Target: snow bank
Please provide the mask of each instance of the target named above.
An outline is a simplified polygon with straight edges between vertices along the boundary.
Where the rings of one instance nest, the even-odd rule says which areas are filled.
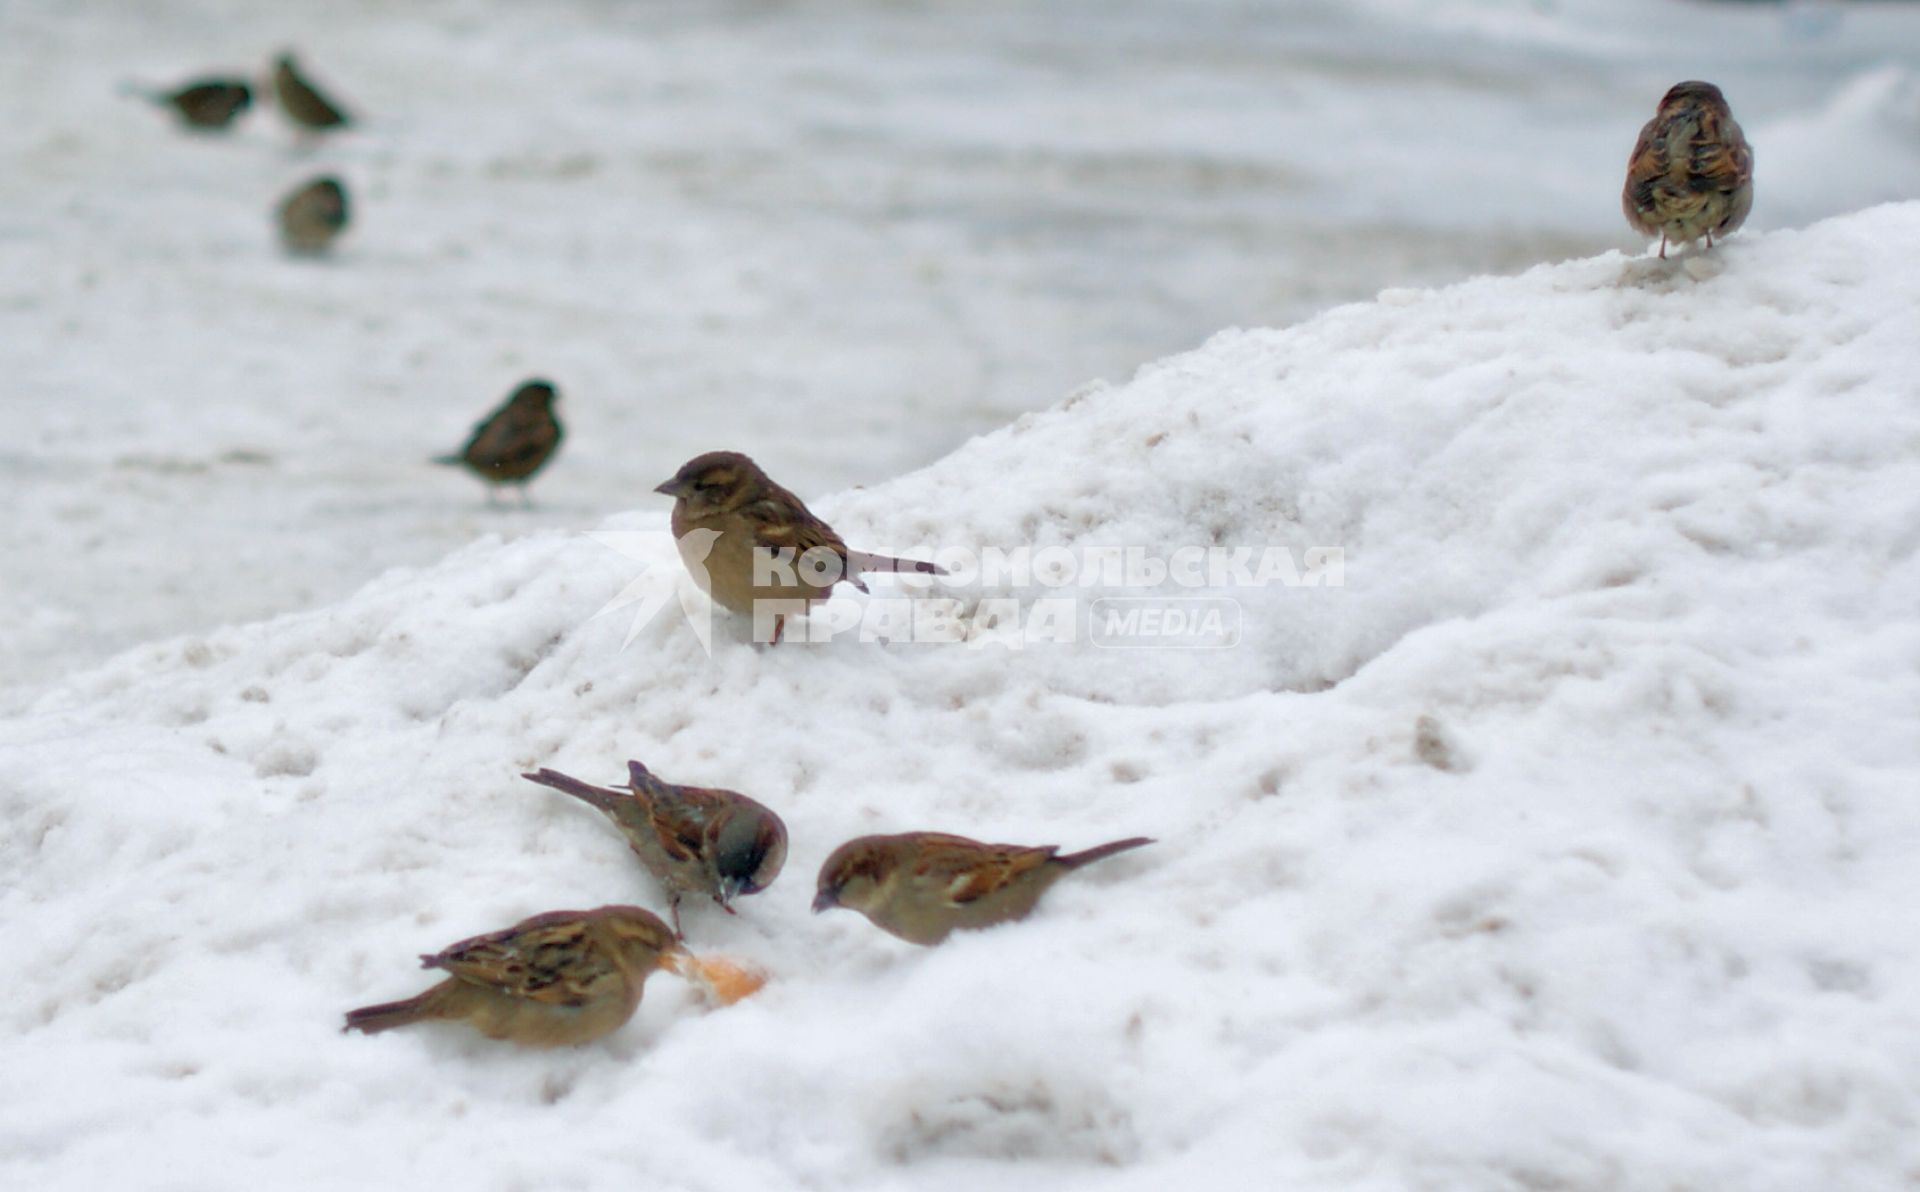
[[[852,542],[878,547],[1266,545],[1343,548],[1345,586],[1226,590],[1246,611],[1242,644],[1223,652],[883,645],[749,647],[722,631],[710,658],[676,614],[652,620],[624,651],[625,617],[592,615],[634,578],[635,563],[576,533],[481,543],[425,571],[392,573],[333,608],[136,651],[66,684],[0,732],[0,899],[21,976],[4,1010],[0,1183],[631,1188],[1088,1186],[1147,1189],[1204,1180],[1293,1189],[1891,1187],[1920,1169],[1915,765],[1920,765],[1920,409],[1915,393],[1920,204],[1731,243],[1669,268],[1616,254],[1339,309],[1288,331],[1237,331],[973,442],[926,471],[815,502]],[[659,898],[597,817],[514,776],[536,764],[610,778],[631,755],[670,777],[743,789],[780,810],[794,835],[787,875],[732,919],[694,907],[686,925],[697,946],[765,964],[775,982],[745,1004],[713,1011],[661,978],[633,1023],[606,1043],[556,1055],[522,1053],[450,1029],[343,1038],[341,1010],[415,989],[414,954],[544,909]],[[921,827],[1074,847],[1141,832],[1161,843],[1063,882],[1030,921],[918,951],[845,914],[808,914],[814,868],[853,833]],[[636,495],[680,461],[636,463]],[[610,528],[659,530],[653,505]]]
[[[780,459],[785,483],[818,493],[908,472],[1094,376],[1119,376],[1227,325],[1284,325],[1391,285],[1431,285],[1637,245],[1618,208],[1626,154],[1660,94],[1684,77],[1720,83],[1756,147],[1760,192],[1748,231],[1794,226],[1920,193],[1914,103],[1920,4],[1686,4],[1672,0],[998,0],[940,4],[876,0],[400,4],[325,0],[0,3],[0,197],[0,340],[9,346],[2,469],[16,481],[0,543],[0,716],[22,709],[61,676],[142,642],[334,603],[388,567],[439,558],[482,534],[577,528],[631,501],[631,444],[685,459],[720,439]],[[187,136],[118,87],[262,66],[287,45],[361,118],[353,132],[309,146],[264,102],[222,137]],[[485,509],[470,477],[424,466],[530,374],[559,385],[569,440],[526,513]],[[354,226],[327,262],[285,259],[269,214],[278,197],[320,171],[341,175],[355,198]]]

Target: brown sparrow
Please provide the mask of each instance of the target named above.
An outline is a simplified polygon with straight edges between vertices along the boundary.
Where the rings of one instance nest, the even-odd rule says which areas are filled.
[[[151,91],[131,87],[132,92],[157,104],[172,108],[183,123],[192,128],[207,130],[224,130],[252,104],[252,91],[246,80],[223,78],[198,79],[171,91]]]
[[[314,131],[323,131],[347,126],[351,121],[337,104],[325,96],[300,70],[291,51],[277,56],[272,77],[274,92],[280,108],[292,120],[303,128]]]
[[[1643,127],[1630,159],[1622,203],[1629,224],[1644,235],[1661,235],[1660,257],[1665,258],[1668,241],[1684,244],[1704,236],[1710,249],[1717,235],[1723,237],[1741,227],[1753,202],[1752,153],[1719,88],[1707,82],[1690,81],[1677,84],[1665,94],[1653,118]]]
[[[850,550],[836,532],[809,511],[800,498],[776,483],[747,455],[720,450],[696,457],[654,491],[676,498],[670,526],[683,559],[696,582],[718,604],[736,613],[753,613],[757,600],[810,601],[824,599],[834,584],[845,581],[864,593],[868,589],[860,577],[865,572],[906,571],[937,575],[945,573],[932,563]],[[781,641],[784,613],[774,615],[773,643]],[[712,534],[688,536],[698,529]]]
[[[519,483],[523,502],[527,501],[526,484],[557,452],[565,432],[555,413],[556,391],[551,382],[536,378],[523,382],[503,404],[477,425],[460,453],[435,458],[434,463],[465,466],[491,485]]]
[[[1154,842],[1148,838],[1131,838],[1060,856],[1055,845],[1033,847],[985,843],[939,832],[859,837],[837,848],[821,867],[813,909],[817,913],[836,906],[857,910],[883,930],[915,944],[936,945],[957,929],[978,929],[1025,917],[1049,887],[1066,873],[1109,856]]]
[[[350,222],[350,210],[347,194],[340,180],[330,176],[313,179],[290,193],[279,205],[278,214],[282,243],[288,252],[298,255],[316,255],[326,252]]]
[[[680,948],[667,926],[653,913],[637,907],[613,905],[586,911],[557,911],[531,917],[508,929],[463,940],[438,953],[421,957],[423,968],[446,970],[451,976],[424,992],[402,1001],[365,1007],[348,1012],[344,1028],[371,1034],[423,1021],[463,1021],[488,1037],[543,1047],[578,1045],[604,1036],[621,1027],[637,1010],[647,976],[676,962]]]
[[[676,785],[660,780],[638,761],[629,761],[628,791],[598,787],[546,768],[523,778],[562,791],[596,807],[615,823],[643,864],[666,888],[675,935],[680,935],[679,904],[684,893],[710,897],[730,915],[734,898],[763,890],[779,875],[787,853],[787,831],[779,816],[755,800],[729,790]]]

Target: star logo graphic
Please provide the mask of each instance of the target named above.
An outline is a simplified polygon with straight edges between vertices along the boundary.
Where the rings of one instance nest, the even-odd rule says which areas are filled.
[[[640,565],[640,573],[589,619],[595,619],[631,607],[635,608],[620,649],[625,650],[670,601],[677,600],[682,613],[707,655],[712,655],[712,606],[699,598],[671,572],[654,569],[654,565],[669,548],[675,548],[697,583],[705,578],[704,562],[720,533],[707,529],[694,529],[677,541],[666,531],[587,531],[586,536]]]

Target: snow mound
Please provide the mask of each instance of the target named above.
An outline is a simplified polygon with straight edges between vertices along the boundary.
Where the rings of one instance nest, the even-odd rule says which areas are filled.
[[[578,533],[479,543],[427,570],[391,573],[336,607],[139,650],[69,682],[0,732],[0,897],[20,979],[3,1012],[0,1180],[17,1187],[168,1179],[180,1185],[972,1188],[986,1182],[1142,1188],[1207,1178],[1293,1189],[1893,1186],[1920,1169],[1920,944],[1910,926],[1920,841],[1920,394],[1920,205],[1908,203],[1663,264],[1616,254],[1338,309],[1290,330],[1237,331],[985,437],[918,474],[814,503],[857,546],[1339,547],[1344,583],[1207,590],[1243,609],[1240,645],[1216,651],[860,644],[749,646],[724,622],[709,654],[671,609],[622,649],[626,617],[593,615],[634,578],[635,563]],[[603,821],[515,775],[540,764],[606,780],[632,756],[668,777],[746,790],[783,813],[794,837],[787,874],[734,918],[688,909],[694,944],[771,970],[764,993],[721,1011],[660,978],[633,1023],[605,1043],[560,1054],[526,1054],[450,1029],[343,1038],[340,1011],[417,988],[413,955],[544,909],[659,898]],[[847,913],[807,913],[816,865],[849,835],[920,827],[1077,847],[1138,833],[1160,842],[1063,882],[1028,922],[913,950]],[[635,462],[636,495],[681,461]],[[654,506],[607,528],[661,530]],[[957,594],[973,605],[1012,590],[977,582]],[[677,583],[666,546],[648,575]]]

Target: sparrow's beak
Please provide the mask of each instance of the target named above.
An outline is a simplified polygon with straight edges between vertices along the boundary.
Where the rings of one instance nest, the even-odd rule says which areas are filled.
[[[839,905],[837,891],[831,887],[823,887],[818,892],[812,904],[812,910],[816,914]]]
[[[654,491],[661,494],[677,498],[683,490],[685,486],[684,482],[676,477],[657,486]]]
[[[738,897],[742,884],[741,879],[734,877],[725,877],[719,881],[717,900],[723,908],[731,909],[730,903]]]

